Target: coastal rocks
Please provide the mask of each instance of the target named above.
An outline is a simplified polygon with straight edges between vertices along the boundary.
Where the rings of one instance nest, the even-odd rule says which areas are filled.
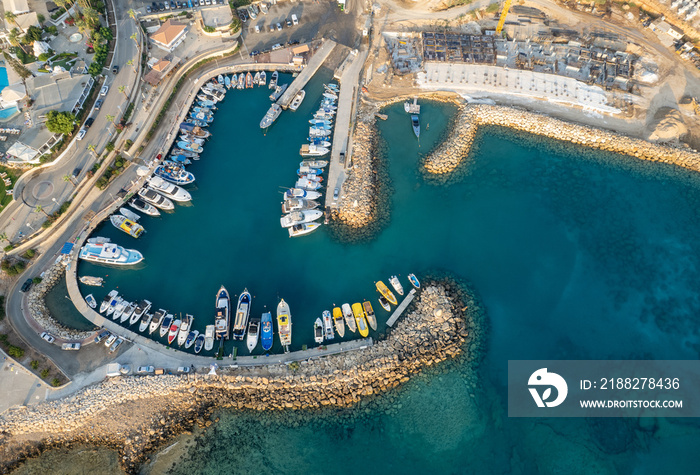
[[[665,107],[657,110],[654,116],[653,122],[649,125],[653,128],[647,139],[652,142],[661,143],[671,142],[676,144],[688,135],[688,128],[685,124],[681,114],[679,110]]]
[[[32,319],[38,323],[45,331],[58,338],[70,341],[79,341],[90,337],[93,332],[80,331],[68,328],[62,325],[52,317],[45,303],[44,298],[48,292],[52,289],[61,278],[65,271],[65,266],[61,260],[44,272],[42,281],[32,287],[27,296],[27,300],[28,310]]]

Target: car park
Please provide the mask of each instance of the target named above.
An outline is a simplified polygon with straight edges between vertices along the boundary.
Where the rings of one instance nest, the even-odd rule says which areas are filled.
[[[97,343],[98,343],[109,336],[110,334],[111,333],[107,330],[103,330],[94,338],[94,342]]]
[[[23,283],[23,284],[20,290],[23,293],[28,291],[31,287],[33,283],[33,279],[29,278]]]
[[[100,99],[95,102],[95,106],[94,107],[95,111],[99,111],[102,105],[103,105],[103,101],[104,100]]]
[[[146,366],[139,366],[137,370],[137,374],[144,374],[152,373],[156,372],[154,366],[150,365]]]
[[[78,141],[82,140],[85,136],[87,131],[85,128],[81,128],[77,135],[77,139]]]
[[[53,343],[55,340],[55,338],[53,336],[46,332],[42,332],[40,335],[41,338],[49,343]]]
[[[108,347],[109,347],[116,341],[117,337],[117,336],[112,334],[112,335],[109,336],[105,342],[105,346]]]
[[[85,121],[84,126],[85,129],[89,128],[94,122],[94,118],[90,117]]]
[[[116,351],[123,342],[124,340],[123,338],[119,337],[111,346],[109,351],[113,353],[114,352]]]
[[[65,343],[63,344],[62,345],[62,349],[65,350],[71,350],[76,351],[80,349],[81,347],[81,343]]]
[[[100,95],[102,96],[106,96],[109,90],[109,86],[108,85],[104,85],[101,89],[100,91]]]

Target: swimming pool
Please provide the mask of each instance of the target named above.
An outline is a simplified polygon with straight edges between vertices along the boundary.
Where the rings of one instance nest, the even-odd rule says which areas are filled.
[[[8,75],[5,67],[0,67],[0,91],[9,85]],[[4,109],[0,109],[0,120],[6,119],[18,112],[18,108],[15,106]]]

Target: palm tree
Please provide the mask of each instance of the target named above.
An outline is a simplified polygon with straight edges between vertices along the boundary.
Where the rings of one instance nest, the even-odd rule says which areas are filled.
[[[116,123],[114,123],[115,116],[113,115],[106,115],[105,117],[107,120],[112,122],[115,126],[116,128]]]
[[[8,237],[6,233],[4,231],[1,235],[0,233],[0,240],[3,240],[8,242],[8,243],[10,242]]]
[[[131,59],[126,62],[127,65],[132,66],[135,73],[137,72],[133,59]]]
[[[55,2],[57,6],[64,8],[68,12],[72,19],[73,18],[74,18],[70,10],[73,4],[73,0],[54,0],[54,4]]]
[[[96,146],[93,144],[89,144],[87,147],[89,151],[93,153],[95,157],[97,157],[96,150]]]
[[[128,15],[134,20],[136,20],[136,14],[134,10],[133,9],[129,9],[128,11]]]
[[[67,174],[62,177],[65,182],[69,182],[74,187],[76,187],[75,182],[74,184],[70,175]]]
[[[125,91],[126,91],[126,86],[122,85],[118,87],[119,92],[123,93],[125,97],[127,100],[129,99],[128,96]]]
[[[137,33],[133,33],[130,37],[135,43],[137,47],[138,50],[140,50],[140,45],[138,41],[138,37]]]
[[[49,216],[44,210],[42,206],[41,205],[37,205],[34,211],[38,213],[41,212],[48,218]]]
[[[14,24],[18,26],[19,26],[16,21],[16,15],[12,12],[6,12],[4,16],[8,23]]]

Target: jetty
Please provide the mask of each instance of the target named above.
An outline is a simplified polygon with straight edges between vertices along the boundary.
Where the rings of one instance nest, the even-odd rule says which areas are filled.
[[[395,310],[391,316],[387,321],[387,326],[392,327],[398,319],[414,298],[416,293],[416,289],[414,287],[408,294]]]
[[[281,107],[286,110],[298,92],[301,91],[328,57],[336,45],[335,41],[325,39],[323,43],[313,55],[308,63],[289,86],[276,103]]]
[[[359,339],[315,347],[304,350],[300,350],[278,354],[239,356],[233,358],[233,365],[244,366],[252,366],[276,364],[288,364],[295,361],[302,361],[350,351],[366,349],[374,345],[373,338],[369,337],[363,339]]]

